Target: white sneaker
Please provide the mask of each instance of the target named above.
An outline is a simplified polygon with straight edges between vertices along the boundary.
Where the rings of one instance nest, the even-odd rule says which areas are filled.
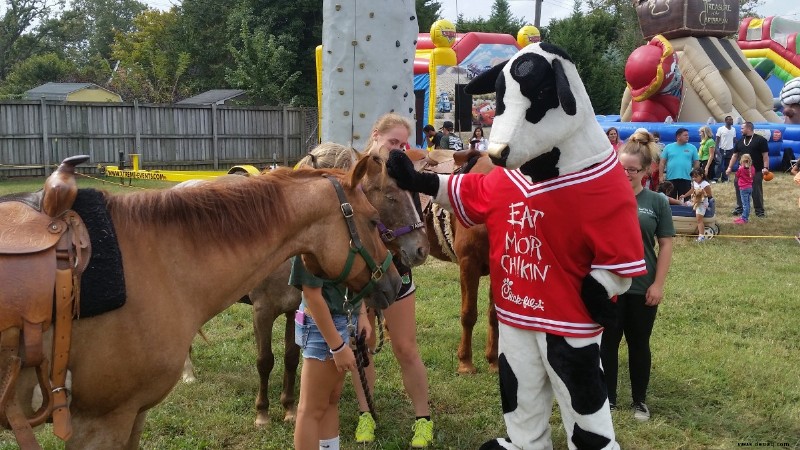
[[[650,418],[650,412],[646,404],[642,402],[637,402],[632,405],[634,412],[634,418],[639,421],[648,421]]]

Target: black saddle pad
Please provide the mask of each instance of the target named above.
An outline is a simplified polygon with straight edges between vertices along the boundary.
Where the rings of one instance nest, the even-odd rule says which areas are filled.
[[[80,318],[90,317],[119,308],[126,302],[125,282],[121,255],[114,227],[106,208],[105,197],[102,192],[92,189],[80,189],[72,209],[79,214],[89,233],[92,251],[89,263],[81,278]]]

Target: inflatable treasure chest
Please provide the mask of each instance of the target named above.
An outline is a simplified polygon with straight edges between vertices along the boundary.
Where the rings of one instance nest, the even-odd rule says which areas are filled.
[[[641,29],[645,39],[650,39],[659,34],[669,39],[689,36],[700,37],[709,36],[724,37],[737,32],[739,23],[739,0],[633,0],[636,9]]]

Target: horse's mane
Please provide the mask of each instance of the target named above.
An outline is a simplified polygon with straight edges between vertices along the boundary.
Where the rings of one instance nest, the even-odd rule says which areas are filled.
[[[290,184],[303,183],[329,173],[339,179],[347,188],[351,184],[342,170],[320,170],[279,168],[266,174],[253,177],[238,177],[203,183],[180,189],[168,189],[130,194],[106,194],[107,206],[117,227],[121,226],[142,228],[149,226],[164,228],[177,228],[196,244],[236,247],[238,243],[245,243],[269,235],[271,231],[285,226],[289,218],[287,214],[287,202],[311,199],[286,199],[283,187]]]

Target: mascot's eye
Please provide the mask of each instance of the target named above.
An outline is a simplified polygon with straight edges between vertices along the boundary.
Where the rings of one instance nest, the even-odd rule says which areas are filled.
[[[530,60],[525,60],[517,64],[515,68],[515,75],[519,77],[525,77],[530,74],[531,74],[535,66],[534,62]]]
[[[550,96],[550,95],[553,91],[553,87],[548,87],[541,90],[540,90],[537,96],[537,99],[540,100],[544,99]]]

